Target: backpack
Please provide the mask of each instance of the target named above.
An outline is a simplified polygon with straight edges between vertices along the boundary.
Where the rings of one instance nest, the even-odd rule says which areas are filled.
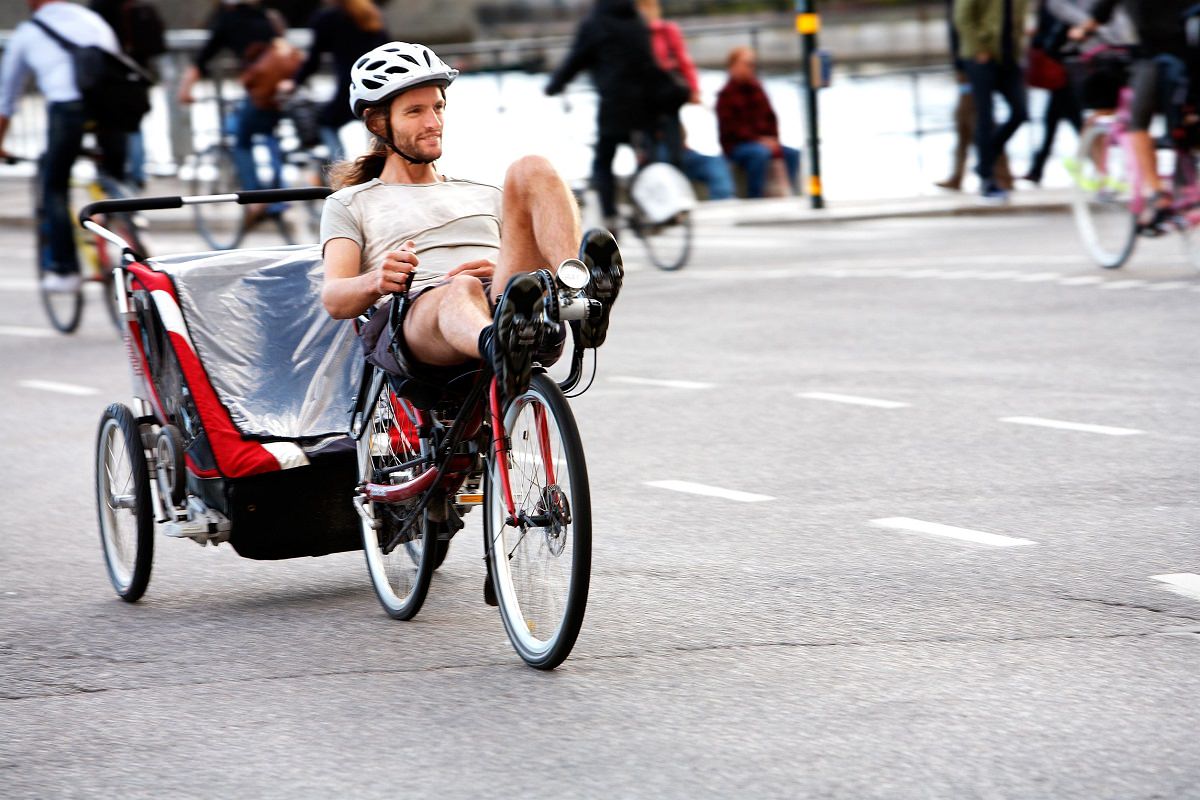
[[[280,84],[294,76],[304,62],[304,54],[282,37],[277,37],[267,43],[257,43],[248,47],[247,58],[247,65],[240,74],[240,80],[252,104],[259,109],[270,110],[279,110],[280,106],[277,91]]]
[[[122,53],[113,53],[95,45],[81,46],[66,39],[40,20],[33,18],[33,22],[60,45],[72,58],[77,88],[80,92],[88,118],[103,130],[130,132],[138,130],[142,118],[150,107],[149,95],[152,79],[137,63]]]

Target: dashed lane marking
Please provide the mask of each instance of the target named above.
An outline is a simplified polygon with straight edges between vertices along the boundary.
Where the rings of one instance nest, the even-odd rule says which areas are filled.
[[[76,396],[90,396],[98,394],[99,390],[95,388],[65,383],[32,379],[19,381],[19,385],[26,388]]]
[[[1058,280],[1064,277],[1061,273],[1053,272],[1041,272],[1022,275],[1013,279],[1015,282],[1026,283],[1045,282]]]
[[[697,483],[675,480],[664,480],[660,481],[649,481],[644,484],[652,487],[685,493],[713,497],[741,502],[760,502],[774,500],[774,497],[765,495],[734,490]]]
[[[39,328],[18,326],[0,326],[0,335],[30,338],[56,338],[60,335],[57,332],[43,328]]]
[[[909,407],[909,403],[842,394],[821,392],[805,392],[796,395],[800,398],[820,400],[879,408],[890,409]]]
[[[1175,574],[1166,574],[1151,576],[1151,579],[1167,584],[1168,590],[1191,599],[1200,601],[1200,575],[1191,573],[1179,573]]]
[[[1032,417],[1017,416],[1001,418],[1000,421],[1005,422],[1033,426],[1117,436],[1139,435],[1146,432],[1137,429],[1081,423]]]
[[[688,389],[696,390],[714,388],[716,384],[696,381],[646,378],[631,376],[613,376],[608,378],[609,382],[613,382],[634,385],[651,386],[665,388]]]
[[[1124,280],[1106,281],[1098,287],[1104,290],[1120,290],[1132,288],[1138,288],[1146,286],[1147,281],[1140,279],[1122,279]]]
[[[1173,280],[1171,281],[1164,281],[1150,284],[1145,287],[1149,291],[1164,291],[1191,288],[1194,284],[1187,281]]]
[[[1093,285],[1103,283],[1104,279],[1099,276],[1088,275],[1086,276],[1078,276],[1066,278],[1059,281],[1059,285],[1068,286],[1076,286]]]
[[[903,517],[872,519],[869,524],[875,527],[948,538],[996,547],[1011,547],[1036,545],[1037,541],[952,526]]]

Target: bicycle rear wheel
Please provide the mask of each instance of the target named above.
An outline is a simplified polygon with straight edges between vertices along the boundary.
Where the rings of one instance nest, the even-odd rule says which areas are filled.
[[[198,204],[193,206],[197,229],[211,248],[218,250],[234,249],[239,245],[245,233],[244,206],[231,202],[227,203]],[[195,155],[190,193],[197,195],[231,194],[240,191],[240,185],[231,149],[221,145],[215,145]]]
[[[485,481],[486,511],[484,522],[485,548],[502,619],[511,643],[525,662],[539,669],[554,669],[570,654],[583,622],[589,588],[591,557],[591,519],[590,494],[583,449],[576,424],[561,390],[546,374],[535,374],[528,390],[505,407],[503,433],[512,444],[506,458],[516,521],[508,519],[500,462],[492,458]]]
[[[1081,140],[1073,171],[1075,180],[1072,205],[1077,228],[1085,248],[1091,257],[1102,267],[1112,269],[1121,267],[1132,253],[1137,233],[1136,218],[1130,208],[1134,197],[1133,170],[1126,150],[1114,139],[1106,126],[1098,125],[1088,129]]]
[[[426,597],[435,565],[437,535],[426,514],[392,544],[411,505],[399,506],[369,502],[364,507],[374,522],[362,521],[363,540],[368,569],[376,594],[385,611],[394,619],[409,620],[418,613]],[[380,472],[413,460],[420,455],[411,420],[406,413],[406,403],[395,395],[385,380],[368,406],[365,430],[358,442],[358,470],[360,482],[389,483],[412,479],[412,471],[398,471],[385,476]]]
[[[635,217],[631,224],[634,232],[642,241],[653,264],[664,271],[672,271],[680,269],[686,264],[690,254],[693,233],[690,212],[684,211],[660,224],[651,224]]]

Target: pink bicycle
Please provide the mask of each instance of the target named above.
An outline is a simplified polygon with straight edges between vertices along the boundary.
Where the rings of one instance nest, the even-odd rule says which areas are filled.
[[[1139,170],[1129,134],[1132,89],[1121,88],[1117,110],[1091,119],[1082,136],[1076,158],[1068,164],[1074,178],[1073,212],[1080,237],[1089,255],[1102,267],[1112,269],[1120,267],[1130,258],[1139,235],[1159,236],[1163,231],[1140,229],[1138,222],[1150,202],[1146,178]],[[1197,131],[1194,125],[1173,131],[1168,138],[1159,140],[1159,163],[1163,184],[1172,187],[1171,227],[1182,235],[1190,262],[1200,270],[1200,188],[1194,144]]]

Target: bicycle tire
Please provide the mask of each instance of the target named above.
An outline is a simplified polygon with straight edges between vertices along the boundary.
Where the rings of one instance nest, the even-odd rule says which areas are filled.
[[[372,521],[362,520],[363,541],[368,570],[376,595],[387,614],[394,619],[409,620],[418,613],[427,595],[434,569],[437,534],[427,515],[423,515],[418,534],[410,540],[402,542],[385,553],[384,547],[396,531],[397,517],[383,504],[367,502],[364,507]],[[419,453],[404,433],[400,415],[404,414],[404,401],[395,396],[385,380],[378,393],[367,406],[366,429],[357,442],[359,482],[375,482],[375,471],[413,459]]]
[[[82,288],[72,293],[48,292],[42,287],[42,278],[45,273],[44,265],[49,262],[49,244],[45,227],[46,219],[39,189],[39,182],[35,179],[32,183],[32,194],[35,226],[35,278],[38,288],[40,302],[53,328],[61,333],[68,334],[73,333],[80,325],[83,303]]]
[[[517,514],[546,525],[509,526],[498,460],[490,458],[485,478],[484,547],[504,627],[515,650],[528,665],[542,670],[554,669],[571,653],[583,623],[589,590],[592,540],[590,494],[582,444],[573,415],[558,385],[544,373],[537,373],[526,392],[505,405],[503,433],[513,448],[506,455]],[[547,461],[554,467],[552,477],[546,467]]]
[[[244,207],[234,203],[214,203],[192,205],[197,230],[213,250],[225,250],[237,248],[246,234]],[[231,194],[241,191],[232,151],[229,147],[217,144],[195,155],[192,165],[191,193],[195,195]]]
[[[660,224],[649,224],[635,217],[631,226],[635,234],[642,242],[652,263],[662,271],[677,271],[687,264],[691,252],[693,233],[691,213],[685,210],[667,222]]]
[[[154,550],[154,518],[149,481],[149,472],[139,428],[135,417],[128,407],[118,403],[110,405],[103,414],[97,438],[96,457],[96,475],[97,509],[102,549],[110,581],[119,598],[128,602],[135,602],[143,596],[149,582]]]
[[[1120,268],[1132,254],[1137,236],[1137,221],[1130,204],[1136,191],[1125,153],[1119,143],[1113,144],[1108,126],[1096,125],[1087,130],[1081,139],[1076,158],[1072,205],[1076,226],[1086,251],[1099,266],[1108,269]]]

